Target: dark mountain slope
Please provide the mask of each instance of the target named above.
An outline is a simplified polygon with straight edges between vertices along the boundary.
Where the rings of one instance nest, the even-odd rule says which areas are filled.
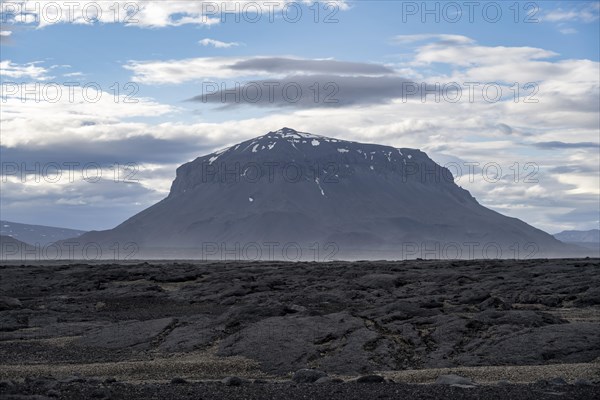
[[[455,184],[450,171],[440,166],[419,150],[343,141],[285,128],[196,159],[179,167],[168,197],[124,222],[112,230],[86,233],[78,239],[81,243],[94,242],[106,247],[117,242],[121,245],[132,242],[141,249],[137,256],[156,257],[196,257],[228,259],[252,259],[259,255],[263,259],[294,259],[301,247],[303,259],[323,259],[323,255],[339,258],[514,258],[560,256],[577,251],[548,234],[517,219],[504,216],[480,205],[468,192]]]

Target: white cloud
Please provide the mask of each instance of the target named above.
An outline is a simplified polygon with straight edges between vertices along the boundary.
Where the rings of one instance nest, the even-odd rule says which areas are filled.
[[[133,72],[132,81],[147,84],[178,84],[191,81],[200,81],[212,78],[227,79],[241,79],[266,77],[275,78],[293,74],[328,73],[336,73],[342,76],[374,76],[392,73],[391,69],[378,64],[345,62],[331,59],[307,59],[292,57],[207,57],[172,60],[130,61],[123,67]]]
[[[572,194],[589,194],[597,196],[600,196],[600,176],[596,175],[584,174],[574,174],[576,173],[567,174],[563,173],[558,175],[558,180],[562,183],[576,186],[572,189],[567,191],[567,193]]]
[[[485,66],[499,66],[526,61],[544,59],[558,55],[554,52],[534,47],[483,46],[466,43],[457,44],[436,42],[422,46],[418,49],[414,59],[413,65],[425,65],[433,63],[443,63],[460,66],[484,65]]]
[[[177,84],[189,81],[198,80],[203,80],[209,78],[231,78],[243,76],[240,72],[227,67],[244,59],[240,58],[211,57],[177,60],[155,61],[132,61],[123,67],[134,72],[132,81],[147,84]]]
[[[13,33],[10,31],[6,31],[2,30],[1,32],[0,30],[0,36],[5,37],[7,37],[11,35]]]
[[[474,42],[474,40],[468,37],[462,35],[446,34],[412,34],[408,35],[398,35],[393,38],[392,42],[396,44],[409,44],[431,40],[440,41],[445,43],[460,44],[470,44]]]
[[[575,34],[578,32],[576,29],[572,28],[561,28],[563,29],[559,29],[559,32],[566,35]]]
[[[73,72],[71,73],[66,73],[62,75],[65,77],[81,77],[85,75],[81,72]]]
[[[4,61],[0,61],[0,75],[5,77],[18,79],[19,78],[28,78],[36,80],[47,80],[52,77],[47,76],[48,71],[45,67],[36,66],[41,62],[33,62],[25,64],[16,64],[11,62],[11,60],[6,60]]]
[[[2,122],[2,145],[8,148],[33,144],[44,146],[80,139],[95,141],[117,140],[145,134],[143,124],[126,122],[124,120],[137,117],[154,117],[177,111],[174,107],[157,103],[151,99],[145,98],[128,99],[126,95],[115,96],[112,92],[98,91],[92,87],[84,89],[80,86],[67,86],[34,82],[30,82],[13,86],[4,82],[0,111]],[[121,129],[113,129],[118,125]]]
[[[223,42],[221,41],[208,38],[201,39],[198,43],[204,46],[211,46],[217,48],[228,48],[238,46],[241,44],[237,42]]]
[[[564,9],[560,8],[547,12],[544,16],[544,20],[552,22],[558,22],[573,21],[589,23],[599,20],[600,3],[594,1],[593,3],[580,7],[569,9]]]

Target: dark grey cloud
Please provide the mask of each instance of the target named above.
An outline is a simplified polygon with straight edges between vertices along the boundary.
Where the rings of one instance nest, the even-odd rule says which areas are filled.
[[[189,100],[210,104],[221,104],[226,109],[241,105],[268,107],[313,108],[382,104],[387,103],[394,99],[408,98],[420,95],[420,84],[397,76],[382,76],[378,77],[364,76],[346,76],[320,74],[316,75],[302,75],[290,76],[282,79],[260,80],[245,83],[237,89],[233,87],[222,90],[216,85],[211,88],[209,83],[204,84],[202,93]]]
[[[3,162],[31,163],[36,162],[43,163],[68,161],[83,163],[94,162],[102,165],[116,163],[130,163],[128,162],[165,164],[174,163],[183,163],[209,152],[214,148],[214,143],[190,143],[189,138],[181,139],[158,139],[147,135],[116,140],[104,141],[74,140],[59,146],[51,145],[46,146],[32,145],[14,147],[8,148],[0,145],[0,154]]]
[[[583,165],[568,165],[566,166],[559,166],[549,169],[549,172],[560,174],[565,173],[565,174],[576,173],[599,173],[599,167],[594,168],[589,166]]]
[[[508,125],[503,123],[499,123],[498,125],[497,123],[497,128],[503,133],[507,135],[509,135],[513,133],[513,129]]]
[[[587,148],[600,148],[600,144],[592,142],[577,142],[569,143],[558,141],[551,141],[547,142],[541,142],[533,143],[532,145],[538,148],[543,149],[551,150],[558,149],[564,149]]]
[[[290,73],[302,71],[307,73],[322,74],[370,75],[393,74],[393,70],[382,65],[357,62],[351,62],[332,60],[320,60],[298,59],[279,57],[260,57],[237,62],[228,67],[234,70],[247,71],[262,71],[274,73]]]
[[[168,140],[156,139],[149,135],[112,141],[96,141],[74,140],[59,146],[53,145],[49,146],[31,145],[8,148],[0,145],[2,193],[0,198],[2,217],[13,221],[88,229],[104,229],[111,228],[163,198],[166,194],[156,191],[148,181],[155,180],[173,181],[177,166],[210,152],[214,147],[214,143],[191,142],[189,138]],[[22,179],[27,179],[34,185],[28,190],[23,190]],[[161,166],[147,169],[146,163]],[[115,162],[119,165],[119,174],[115,174]],[[38,190],[33,182],[38,182],[41,186]]]
[[[508,136],[512,135],[513,136],[528,137],[535,136],[535,133],[524,131],[520,129],[516,129],[509,125],[504,123],[499,123],[490,126],[496,129],[502,133]]]
[[[575,96],[566,96],[565,94],[558,91],[544,93],[544,104],[550,107],[554,107],[562,112],[591,113],[597,113],[600,108],[600,96],[598,96],[598,85],[587,88],[582,94]],[[549,70],[543,74],[551,76],[554,74],[551,66],[545,66]],[[590,126],[597,129],[597,121]],[[542,70],[538,72],[542,75]]]
[[[3,182],[2,207],[2,218],[7,220],[33,224],[37,223],[50,226],[63,226],[75,229],[87,230],[112,228],[132,216],[162,199],[165,195],[145,187],[139,183],[131,183],[117,182],[111,179],[103,179],[94,182],[79,180],[69,184],[54,187],[46,183],[43,190],[30,189],[23,193],[21,183]]]
[[[596,208],[591,207],[587,208],[579,208],[570,212],[560,215],[556,215],[553,219],[558,222],[563,222],[567,223],[578,222],[582,224],[587,223],[590,229],[598,227],[597,222],[600,218],[600,211],[597,207],[597,196],[596,198]]]

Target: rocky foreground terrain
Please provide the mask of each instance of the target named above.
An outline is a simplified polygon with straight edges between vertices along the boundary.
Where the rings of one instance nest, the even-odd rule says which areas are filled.
[[[593,398],[600,390],[600,261],[596,259],[520,260],[295,263],[171,262],[104,264],[53,263],[26,265],[4,263],[0,268],[0,391],[1,398],[130,399],[360,399],[433,398],[496,399]]]

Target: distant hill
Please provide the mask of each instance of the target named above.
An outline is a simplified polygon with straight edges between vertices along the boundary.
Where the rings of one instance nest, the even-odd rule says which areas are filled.
[[[28,254],[31,256],[29,258],[37,259],[37,249],[30,245],[24,242],[18,240],[10,236],[0,235],[0,260],[17,259],[27,259],[23,254]]]
[[[58,241],[66,239],[78,237],[86,231],[57,227],[53,227],[40,225],[34,225],[18,223],[8,221],[0,220],[0,235],[9,236],[23,242],[33,245],[38,245],[43,246]]]
[[[18,240],[12,237],[4,235],[0,235],[0,244],[5,245],[27,246],[31,246],[29,244]]]
[[[589,249],[593,251],[595,256],[600,256],[600,229],[593,229],[585,231],[571,230],[563,231],[552,236],[558,239],[565,243],[574,244],[584,248]]]
[[[593,229],[585,231],[573,230],[569,230],[563,231],[554,235],[554,237],[564,242],[571,243],[600,243],[600,229]]]

